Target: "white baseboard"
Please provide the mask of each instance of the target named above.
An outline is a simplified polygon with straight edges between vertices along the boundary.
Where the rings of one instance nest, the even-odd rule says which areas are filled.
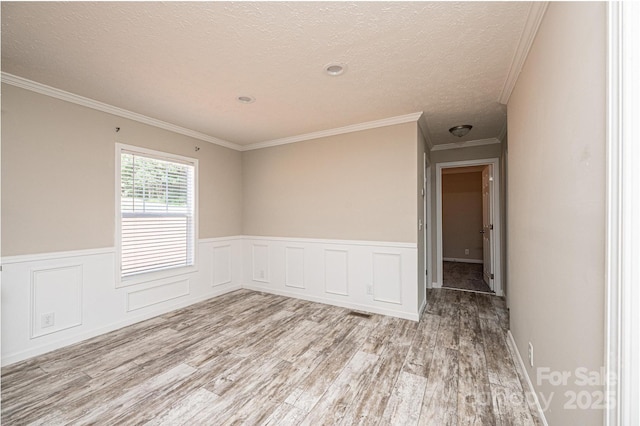
[[[418,315],[420,319],[421,318],[426,308],[427,304],[427,300],[426,295],[425,296],[418,311]]]
[[[257,291],[304,300],[351,309],[383,315],[396,317],[414,321],[419,321],[418,315],[409,314],[405,312],[381,308],[369,305],[360,304],[346,301],[340,301],[307,294],[290,292],[290,291],[276,289],[266,286],[251,284],[244,284],[241,288]]]
[[[431,288],[442,288],[442,285],[438,282],[434,282],[436,281],[432,282]]]
[[[515,362],[516,361],[524,377],[528,387],[528,391],[532,396],[538,412],[539,417],[544,426],[548,426],[548,423],[545,417],[544,412],[541,405],[538,397],[534,387],[527,372],[524,362],[518,349],[513,336],[509,329],[507,332],[508,337],[507,342],[516,358]]]
[[[462,263],[482,264],[483,263],[483,259],[478,259],[458,258],[443,258],[443,261]]]

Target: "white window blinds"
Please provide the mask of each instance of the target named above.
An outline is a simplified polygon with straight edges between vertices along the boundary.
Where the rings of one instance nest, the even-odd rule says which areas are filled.
[[[122,278],[142,273],[194,265],[194,164],[155,157],[122,149],[120,154],[121,158],[120,180],[121,186],[120,221],[121,274]]]

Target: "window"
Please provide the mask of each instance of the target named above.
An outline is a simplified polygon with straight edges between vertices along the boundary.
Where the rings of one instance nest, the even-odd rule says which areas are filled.
[[[195,265],[195,178],[196,160],[124,145],[118,145],[119,159],[119,220],[120,276],[122,280],[146,273]]]

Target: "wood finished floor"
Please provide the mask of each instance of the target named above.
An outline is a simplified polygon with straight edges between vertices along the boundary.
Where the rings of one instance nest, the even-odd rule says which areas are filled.
[[[420,323],[377,315],[367,318],[351,315],[347,309],[245,290],[237,291],[2,369],[2,425],[115,424],[180,425],[216,424],[315,425],[325,424],[410,425],[534,425],[540,423],[527,404],[520,378],[506,343],[507,312],[503,300],[494,296],[441,289],[429,291],[427,310]]]
[[[483,275],[483,265],[481,264],[458,262],[443,261],[443,287],[450,288],[483,292],[488,293],[493,293],[488,285],[484,282]]]

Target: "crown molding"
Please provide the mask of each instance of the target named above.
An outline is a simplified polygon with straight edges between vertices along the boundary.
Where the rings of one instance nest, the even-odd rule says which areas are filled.
[[[458,142],[443,144],[435,145],[430,151],[436,151],[452,149],[456,149],[472,147],[485,145],[500,144],[500,140],[496,138],[490,138],[486,139],[474,140],[463,142]]]
[[[300,142],[325,137],[332,136],[359,131],[372,129],[411,122],[417,122],[423,114],[422,112],[418,112],[409,114],[378,120],[361,123],[342,127],[283,138],[246,145],[241,147],[240,151],[247,151]]]
[[[1,77],[1,82],[17,87],[93,109],[139,122],[228,148],[239,151],[246,151],[309,140],[364,130],[372,129],[410,122],[418,122],[425,133],[428,142],[431,146],[430,136],[426,127],[426,121],[422,125],[419,121],[423,114],[419,112],[331,129],[300,135],[246,145],[241,145],[224,140],[202,133],[117,107],[46,85],[25,78],[2,72]]]
[[[180,134],[228,148],[240,151],[242,150],[240,145],[220,139],[189,129],[143,115],[78,95],[30,80],[4,72],[1,72],[1,82],[14,86],[72,103],[135,121]]]
[[[548,6],[549,2],[532,2],[530,7],[528,16],[525,25],[521,34],[520,39],[512,60],[508,75],[506,79],[501,93],[498,99],[498,102],[506,105],[515,86],[518,77],[523,67],[540,25],[545,12]]]

